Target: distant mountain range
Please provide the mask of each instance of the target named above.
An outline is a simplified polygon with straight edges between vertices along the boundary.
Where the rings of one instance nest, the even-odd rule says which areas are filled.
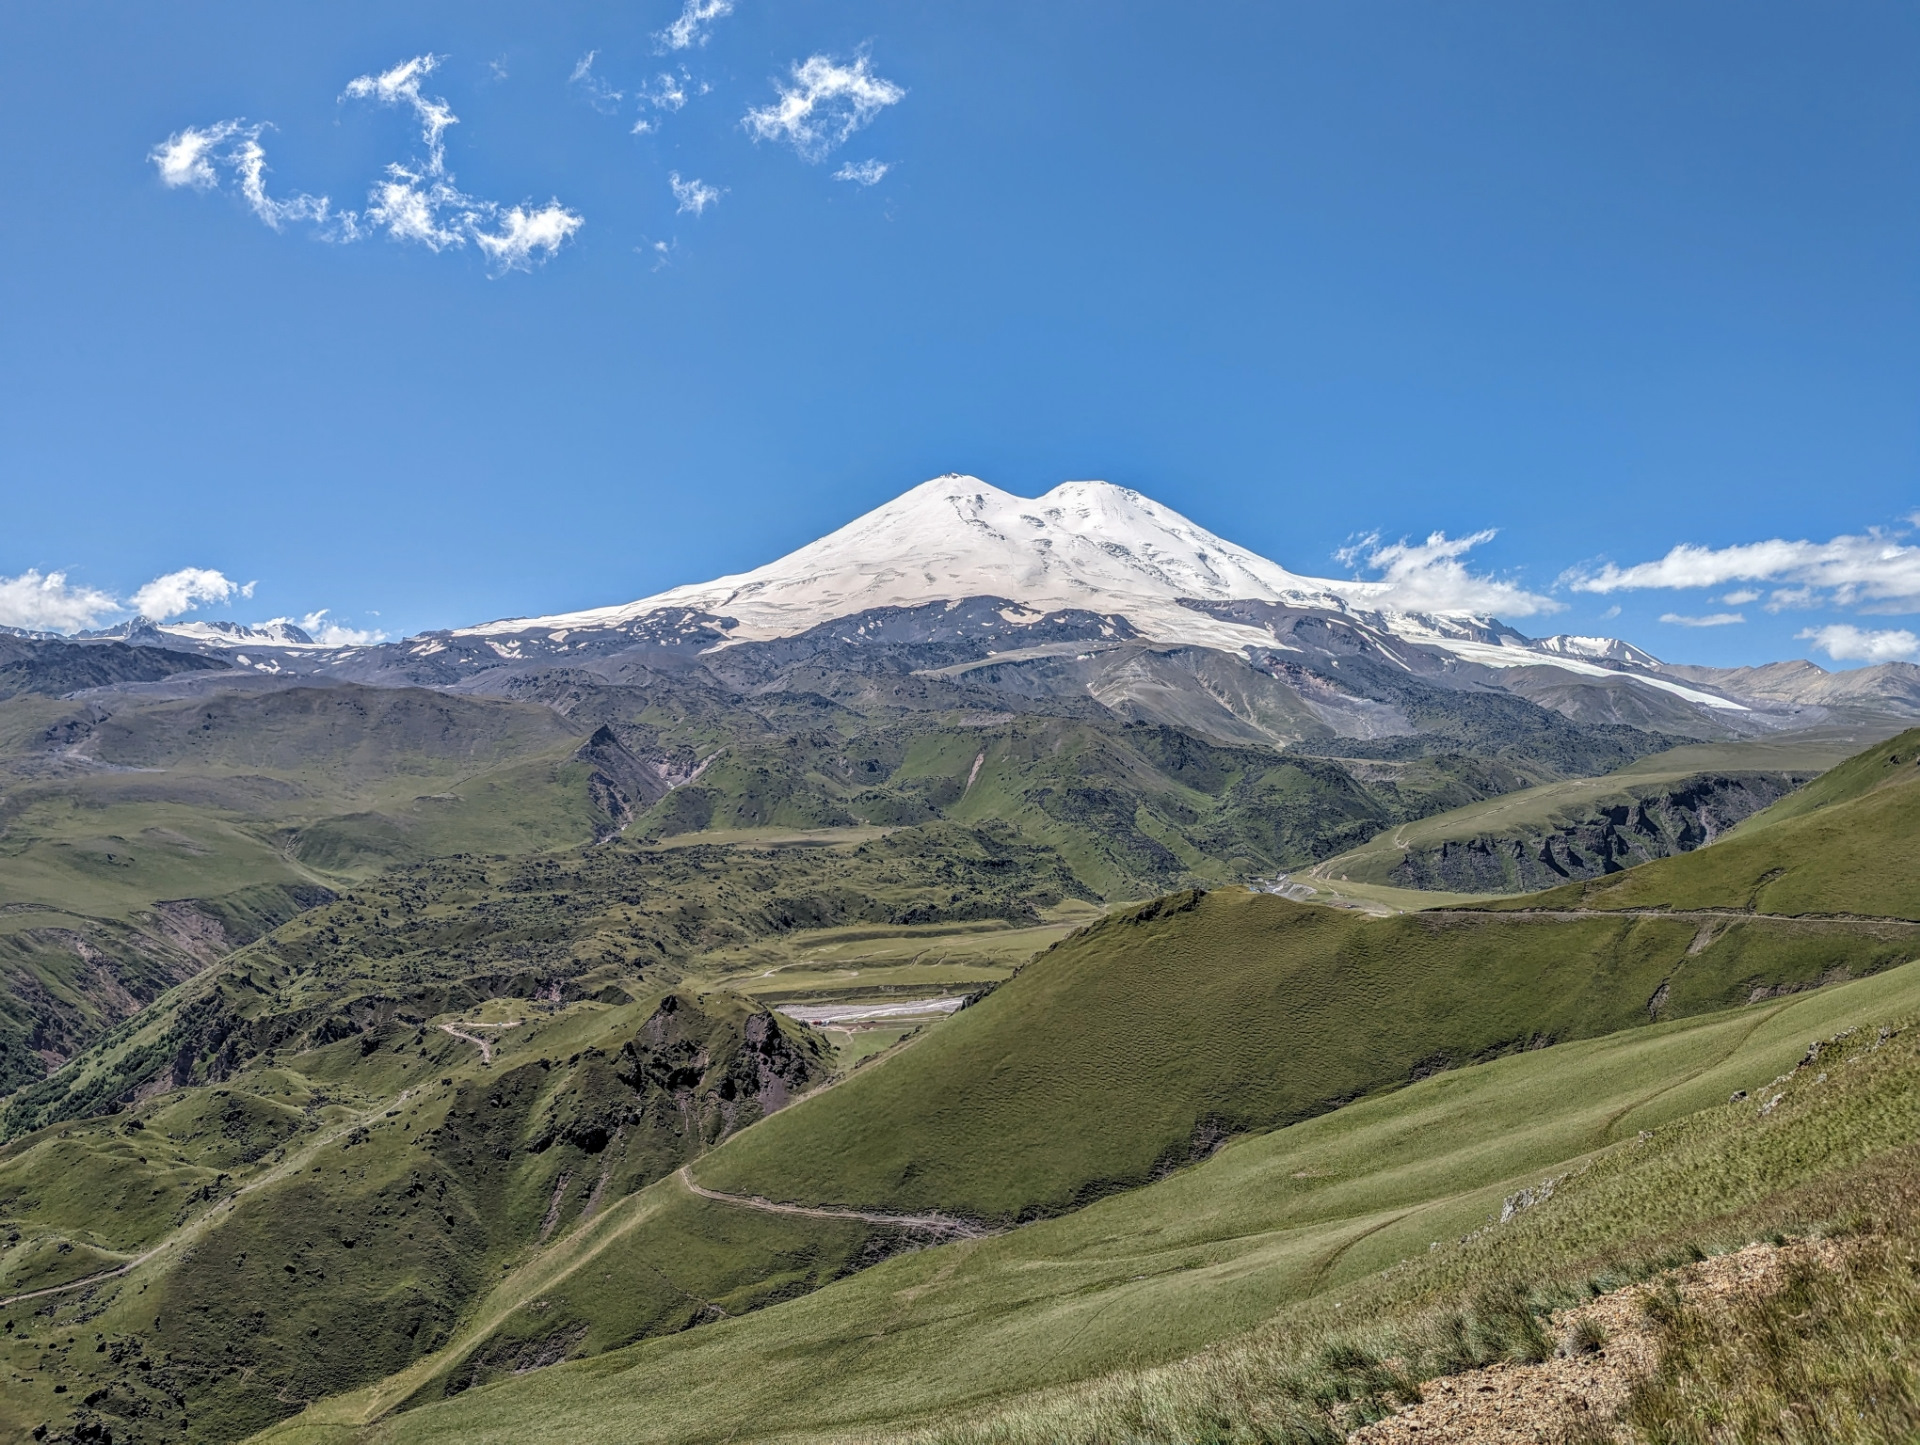
[[[1694,738],[1749,737],[1829,723],[1920,718],[1920,667],[1898,662],[1833,674],[1802,660],[1734,670],[1669,664],[1618,638],[1568,636],[1532,639],[1490,616],[1396,609],[1387,583],[1303,577],[1219,537],[1135,491],[1102,482],[1068,482],[1035,499],[1019,498],[972,477],[951,475],[928,481],[823,538],[758,569],[615,606],[427,633],[381,646],[327,647],[285,621],[253,628],[230,622],[135,622],[74,638],[27,637],[0,652],[0,667],[21,661],[20,642],[160,648],[218,659],[228,666],[189,673],[133,668],[126,680],[178,689],[233,684],[236,671],[271,678],[445,687],[509,694],[556,670],[609,681],[672,656],[762,678],[801,656],[929,674],[1012,691],[1091,699],[1124,715],[1169,721],[1231,742],[1297,743],[1309,734],[1374,739],[1421,731],[1406,707],[1406,684],[1518,695],[1580,723],[1624,724]]]

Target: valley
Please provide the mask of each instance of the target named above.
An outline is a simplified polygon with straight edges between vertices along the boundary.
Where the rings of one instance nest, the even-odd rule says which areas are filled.
[[[115,637],[0,641],[0,1431],[57,1442],[518,1440],[1333,1441],[1411,1401],[1419,1381],[1537,1353],[1544,1321],[1579,1298],[1771,1237],[1907,1239],[1920,912],[1911,848],[1920,826],[1920,692],[1902,663],[1827,678],[1675,668],[1610,639],[1529,639],[1490,618],[1397,613],[1356,585],[1297,578],[1123,489],[1077,483],[1031,502],[944,477],[762,571],[620,607],[357,646],[132,624]],[[924,557],[914,576],[863,571],[868,555]]]

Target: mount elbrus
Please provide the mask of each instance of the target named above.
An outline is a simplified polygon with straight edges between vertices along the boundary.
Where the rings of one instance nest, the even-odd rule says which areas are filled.
[[[823,538],[759,569],[616,606],[453,629],[371,647],[323,647],[291,625],[135,622],[57,646],[119,644],[206,656],[214,667],[129,656],[119,666],[128,679],[183,695],[252,678],[452,688],[475,694],[521,695],[541,675],[624,683],[640,672],[703,667],[748,691],[770,685],[797,664],[938,678],[1009,697],[1087,698],[1125,717],[1168,722],[1223,741],[1292,744],[1330,738],[1385,739],[1422,733],[1420,699],[1436,690],[1524,697],[1579,723],[1624,724],[1697,739],[1751,737],[1833,721],[1920,716],[1920,667],[1895,662],[1835,675],[1803,661],[1734,670],[1670,665],[1619,639],[1572,636],[1531,639],[1491,617],[1395,608],[1388,583],[1305,578],[1216,536],[1137,492],[1102,482],[1068,482],[1035,499],[1019,498],[969,476],[930,480]],[[27,649],[25,638],[0,653],[0,687],[19,689],[41,668],[85,685],[73,665]]]

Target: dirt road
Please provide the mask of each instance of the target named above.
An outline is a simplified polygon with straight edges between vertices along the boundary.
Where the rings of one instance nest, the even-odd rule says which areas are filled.
[[[825,1219],[844,1219],[889,1226],[930,1236],[939,1241],[985,1238],[1005,1231],[1003,1227],[990,1226],[938,1213],[904,1214],[779,1203],[756,1196],[740,1196],[711,1190],[697,1184],[691,1176],[689,1165],[678,1170],[678,1178],[691,1193],[708,1200],[766,1212]]]

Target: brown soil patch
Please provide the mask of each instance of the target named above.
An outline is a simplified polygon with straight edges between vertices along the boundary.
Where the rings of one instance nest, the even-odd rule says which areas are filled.
[[[1672,1288],[1690,1305],[1713,1307],[1770,1293],[1779,1286],[1788,1263],[1811,1259],[1830,1266],[1839,1260],[1839,1246],[1830,1241],[1806,1241],[1779,1248],[1765,1243],[1693,1264],[1553,1315],[1552,1331],[1563,1342],[1561,1354],[1539,1365],[1502,1364],[1422,1383],[1422,1402],[1348,1435],[1349,1445],[1553,1445],[1575,1438],[1600,1438],[1625,1404],[1633,1384],[1657,1365],[1657,1347],[1642,1304],[1650,1294]],[[1605,1345],[1591,1354],[1568,1354],[1576,1326],[1590,1319],[1604,1331]]]

